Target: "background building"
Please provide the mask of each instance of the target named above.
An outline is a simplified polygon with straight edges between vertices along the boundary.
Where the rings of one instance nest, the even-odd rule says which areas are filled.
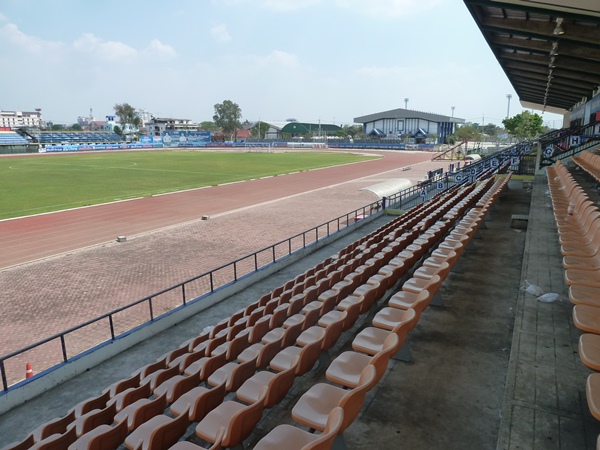
[[[395,109],[387,111],[367,115],[354,118],[354,123],[361,123],[365,134],[383,138],[399,139],[404,136],[412,137],[417,141],[426,137],[435,135],[438,143],[444,143],[447,137],[455,131],[456,124],[464,124],[465,120],[463,119],[436,114],[404,109]]]
[[[39,108],[32,112],[22,111],[0,111],[0,127],[14,129],[25,127],[39,127],[42,125],[41,112]]]

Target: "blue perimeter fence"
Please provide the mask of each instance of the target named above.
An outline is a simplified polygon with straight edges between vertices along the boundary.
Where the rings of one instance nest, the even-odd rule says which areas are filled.
[[[444,173],[442,169],[431,172],[429,179],[381,200],[369,204],[265,248],[148,296],[18,350],[0,357],[0,375],[2,382],[1,396],[82,356],[111,343],[190,304],[201,301],[213,293],[257,272],[348,227],[355,226],[363,218],[376,214],[384,214],[385,209],[407,210],[459,185],[467,184],[506,170],[516,171],[525,153],[514,146],[495,153],[462,168]],[[28,359],[43,361],[44,367],[34,377],[23,379],[24,368]]]

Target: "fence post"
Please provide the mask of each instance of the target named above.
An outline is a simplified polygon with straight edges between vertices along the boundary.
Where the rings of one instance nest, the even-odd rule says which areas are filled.
[[[385,211],[386,209],[386,205],[387,199],[384,195],[384,197],[382,197],[382,210]]]

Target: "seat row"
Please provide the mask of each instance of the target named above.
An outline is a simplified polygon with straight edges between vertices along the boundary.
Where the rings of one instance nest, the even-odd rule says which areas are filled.
[[[234,417],[248,424],[248,415],[261,419],[263,407],[275,405],[286,390],[272,388],[290,386],[290,375],[299,376],[310,370],[317,360],[334,345],[342,331],[350,329],[360,314],[365,312],[410,268],[409,263],[417,260],[444,228],[431,222],[441,214],[445,215],[470,193],[472,202],[482,197],[474,188],[468,188],[460,195],[445,199],[437,209],[422,206],[394,221],[394,226],[383,227],[371,236],[348,248],[267,295],[156,361],[138,370],[129,378],[116,383],[104,390],[102,394],[79,404],[65,416],[42,425],[23,442],[6,448],[67,448],[113,448],[112,444],[124,442],[129,449],[143,443],[178,440],[191,422],[198,422],[196,434],[214,446],[224,445],[230,447],[241,443],[244,434],[251,432],[253,427],[230,426],[222,429],[202,422],[214,410],[227,403],[229,424],[236,423]],[[247,404],[236,402],[235,408],[223,400],[226,393],[238,391]],[[251,381],[256,386],[267,380],[268,389],[252,389],[244,384]],[[401,266],[397,256],[404,252]],[[411,228],[396,238],[398,231]],[[418,232],[429,224],[426,233]],[[396,264],[388,263],[396,257]],[[170,417],[162,413],[170,410]]]
[[[333,424],[341,423],[336,439],[336,448],[346,448],[342,433],[359,414],[366,394],[383,377],[391,357],[407,360],[407,335],[417,324],[424,309],[431,303],[434,296],[462,253],[481,225],[491,206],[508,181],[508,178],[497,183],[488,192],[487,199],[464,215],[440,243],[432,248],[429,255],[403,284],[401,290],[390,298],[387,305],[378,310],[372,321],[372,325],[362,329],[352,341],[352,350],[344,352],[332,361],[325,373],[328,383],[319,383],[311,387],[298,400],[291,411],[291,418],[300,425],[323,432],[317,437],[293,425],[279,425],[268,433],[254,448],[260,450],[273,450],[285,447],[291,450],[316,448],[315,443],[325,436],[334,434]],[[401,261],[402,257],[395,257],[390,264]],[[338,417],[340,407],[342,418]]]
[[[588,150],[584,150],[577,155],[573,156],[572,159],[580,168],[593,178],[596,182],[600,183],[600,155]]]
[[[564,277],[569,287],[569,298],[573,304],[572,317],[574,325],[583,332],[579,341],[579,355],[582,362],[593,371],[600,372],[600,281],[597,270],[600,266],[600,212],[594,202],[590,200],[584,190],[574,179],[565,165],[559,161],[547,169],[549,190],[552,202],[560,247],[563,258]],[[586,384],[586,396],[589,408],[594,417],[600,421],[600,373],[594,373],[588,376]],[[587,161],[587,157],[582,155],[579,161]]]

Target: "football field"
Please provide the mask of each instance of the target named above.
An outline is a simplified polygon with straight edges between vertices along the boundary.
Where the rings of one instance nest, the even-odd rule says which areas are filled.
[[[348,153],[317,152],[264,153],[258,152],[227,152],[159,151],[155,152],[138,152],[49,155],[13,158],[0,158],[0,220],[115,201],[149,196],[163,193],[223,184],[368,160],[375,157]]]

